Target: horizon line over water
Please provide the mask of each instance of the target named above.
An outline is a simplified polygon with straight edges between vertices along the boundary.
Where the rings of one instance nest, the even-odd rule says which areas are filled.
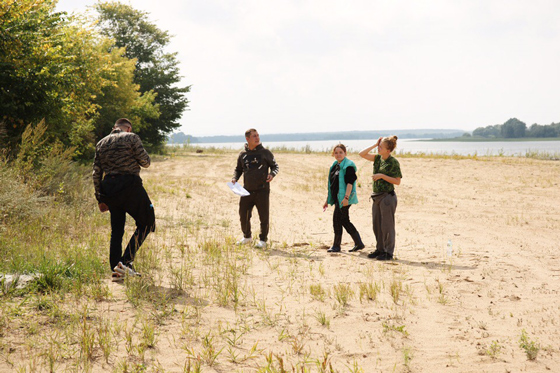
[[[402,152],[416,154],[422,153],[431,154],[453,154],[466,156],[476,154],[480,156],[488,155],[493,156],[501,155],[506,156],[525,156],[531,152],[560,154],[560,141],[501,141],[489,142],[485,141],[479,142],[474,141],[464,142],[455,142],[451,141],[439,142],[431,142],[424,138],[422,139],[399,139],[397,142],[396,155]],[[324,140],[317,141],[290,141],[272,142],[262,141],[263,146],[267,148],[284,148],[298,150],[304,150],[307,148],[313,151],[330,151],[334,146],[341,142]],[[215,148],[234,149],[242,150],[245,142],[233,142],[229,143],[191,143],[190,146],[202,148]],[[358,152],[367,147],[374,145],[377,140],[346,140],[342,142],[347,148],[349,152]],[[184,144],[172,144],[171,146],[181,146]]]

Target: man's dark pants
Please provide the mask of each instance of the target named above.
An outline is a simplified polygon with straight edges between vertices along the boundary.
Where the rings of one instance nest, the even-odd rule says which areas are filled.
[[[149,233],[155,231],[155,215],[153,206],[142,184],[140,177],[135,176],[130,184],[115,194],[105,198],[104,201],[109,207],[111,218],[110,265],[112,270],[120,261],[124,264],[131,263],[134,259],[137,251],[142,244]],[[122,239],[124,234],[126,218],[127,213],[136,221],[136,229],[131,238],[123,254],[122,251]],[[123,184],[122,178],[109,176],[104,179],[103,184],[104,191],[115,189],[115,185],[119,186]],[[129,180],[131,175],[126,175]],[[124,184],[129,183],[128,179]]]
[[[266,243],[269,229],[269,204],[270,188],[264,188],[256,191],[249,191],[251,195],[240,198],[239,211],[242,231],[245,238],[251,238],[251,221],[253,207],[256,206],[259,215],[261,231],[260,232],[259,238]]]

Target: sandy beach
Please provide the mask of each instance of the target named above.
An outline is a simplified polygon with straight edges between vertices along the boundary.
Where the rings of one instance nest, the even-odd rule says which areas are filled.
[[[350,208],[350,218],[361,234],[367,249],[357,253],[347,253],[352,246],[350,235],[343,233],[343,253],[329,254],[325,251],[332,242],[332,207],[323,213],[327,172],[334,158],[323,154],[275,154],[281,171],[271,186],[271,223],[269,248],[236,247],[235,241],[241,237],[237,211],[239,198],[228,189],[237,154],[191,153],[157,160],[141,175],[156,208],[157,230],[146,242],[136,261],[145,274],[140,281],[163,300],[159,308],[146,301],[133,305],[127,296],[135,280],[122,284],[107,282],[112,297],[94,304],[96,315],[124,324],[114,338],[115,349],[108,361],[94,358],[91,371],[125,371],[122,361],[141,362],[148,372],[537,372],[560,372],[560,246],[560,162],[501,157],[470,159],[422,158],[399,158],[404,177],[397,188],[398,204],[396,215],[397,242],[394,262],[380,262],[366,258],[376,243],[371,226],[371,163],[349,153],[358,167],[358,204]],[[141,354],[126,347],[140,339],[147,320],[153,325],[157,343]],[[256,208],[253,215],[253,235],[258,234],[259,224]],[[452,241],[452,257],[445,254],[448,241]],[[5,363],[0,362],[0,371],[10,371]],[[528,353],[537,349],[535,360]]]

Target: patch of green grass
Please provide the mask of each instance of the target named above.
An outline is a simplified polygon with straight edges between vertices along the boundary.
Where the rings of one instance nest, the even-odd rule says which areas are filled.
[[[406,331],[406,326],[404,325],[395,325],[388,322],[383,322],[382,324],[384,333],[395,332],[401,333],[401,334],[406,337],[410,334]]]
[[[405,367],[409,367],[412,360],[414,356],[412,349],[410,347],[406,346],[407,347],[404,347],[402,351],[403,355],[404,363]]]
[[[320,323],[319,324],[328,328],[330,328],[330,320],[325,313],[326,312],[321,311],[317,311],[317,312],[315,315],[316,320]]]
[[[403,291],[403,286],[402,281],[394,278],[391,283],[390,288],[390,293],[394,303],[397,304]]]
[[[500,345],[498,341],[495,340],[494,342],[493,340],[490,346],[486,351],[486,354],[489,356],[493,359],[497,359],[503,348],[504,347]]]
[[[327,294],[325,290],[322,286],[321,284],[311,284],[309,288],[311,296],[316,300],[323,302],[324,302],[327,295]]]
[[[540,351],[541,347],[539,343],[531,340],[524,329],[523,329],[521,334],[519,346],[525,351],[526,355],[529,360],[536,360],[539,351]]]
[[[376,283],[360,283],[359,288],[359,298],[361,303],[363,299],[370,301],[375,301],[380,290],[379,285]]]
[[[338,284],[333,287],[333,292],[335,300],[339,303],[340,306],[345,307],[348,305],[349,301],[353,298],[354,294],[354,292],[349,284]]]

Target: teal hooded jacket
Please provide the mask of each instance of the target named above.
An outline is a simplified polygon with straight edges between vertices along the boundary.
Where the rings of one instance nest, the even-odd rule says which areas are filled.
[[[345,175],[347,167],[353,167],[357,173],[357,168],[354,162],[345,157],[340,164],[339,183],[338,200],[341,208],[343,207],[342,202],[345,196],[346,190]],[[334,198],[331,194],[331,186],[330,175],[333,169],[338,162],[336,160],[332,165],[329,170],[328,185],[328,195],[327,202],[330,206],[334,204]],[[356,191],[356,180],[352,186],[352,190],[349,196],[349,200],[348,201],[349,205],[358,203]]]

